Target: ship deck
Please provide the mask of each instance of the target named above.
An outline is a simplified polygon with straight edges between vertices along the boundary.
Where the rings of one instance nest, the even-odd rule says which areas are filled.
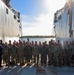
[[[3,66],[5,67],[0,68],[0,75],[36,75],[36,71],[37,67],[33,64],[29,66],[26,65],[22,66],[16,66],[10,67],[12,66],[7,67]],[[47,66],[48,67],[44,67],[46,71],[46,75],[69,75],[74,75],[74,67],[69,67],[67,66],[61,67]],[[37,75],[45,75],[45,74],[40,73]]]

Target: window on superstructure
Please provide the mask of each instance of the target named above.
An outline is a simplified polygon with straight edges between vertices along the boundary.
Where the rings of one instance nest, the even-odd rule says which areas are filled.
[[[20,20],[20,13],[18,11],[18,17]]]
[[[20,20],[17,21],[20,22]]]
[[[6,7],[6,12],[8,15],[8,9]]]
[[[59,21],[62,17],[60,14],[58,17]]]
[[[16,16],[14,14],[14,19],[16,19]]]

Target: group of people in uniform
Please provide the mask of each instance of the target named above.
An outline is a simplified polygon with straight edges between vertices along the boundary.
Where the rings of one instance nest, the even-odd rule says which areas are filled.
[[[2,63],[2,59],[3,60],[3,64],[6,64],[6,66],[13,65],[19,65],[17,64],[22,65],[26,64],[25,63],[29,64],[34,63],[37,65],[39,64],[44,65],[50,65],[59,66],[63,66],[67,65],[68,66],[72,66],[70,65],[74,66],[74,41],[70,42],[66,42],[62,45],[58,39],[58,42],[56,42],[53,40],[49,41],[49,43],[46,42],[48,41],[43,42],[39,41],[40,42],[35,41],[31,41],[31,43],[28,37],[27,41],[23,41],[19,40],[18,42],[14,41],[12,45],[12,43],[10,39],[8,44],[7,42],[6,42],[2,44],[2,40],[0,43],[0,67]]]

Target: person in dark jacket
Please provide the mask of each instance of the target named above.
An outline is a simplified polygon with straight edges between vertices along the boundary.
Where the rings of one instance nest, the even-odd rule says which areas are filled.
[[[1,62],[2,64],[2,40],[0,40],[0,67],[2,67]]]

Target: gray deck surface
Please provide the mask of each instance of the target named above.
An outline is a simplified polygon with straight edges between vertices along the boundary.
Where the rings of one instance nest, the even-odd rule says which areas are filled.
[[[50,66],[46,66],[48,67],[44,67],[46,71],[46,75],[74,75],[74,67],[66,67],[68,66],[62,67],[58,67]],[[36,71],[37,67],[35,66],[27,66],[23,68],[20,74],[21,75],[36,75]],[[40,75],[45,75],[43,74],[37,74]]]
[[[37,70],[36,66],[32,65],[30,66],[22,66],[24,67],[20,66],[8,67],[4,67],[0,68],[0,75],[36,75],[36,68]],[[45,67],[46,71],[46,75],[74,75],[74,67],[66,67],[68,66],[64,67],[54,67],[52,66],[48,67],[49,66]],[[45,75],[43,74],[37,74],[40,75]]]

